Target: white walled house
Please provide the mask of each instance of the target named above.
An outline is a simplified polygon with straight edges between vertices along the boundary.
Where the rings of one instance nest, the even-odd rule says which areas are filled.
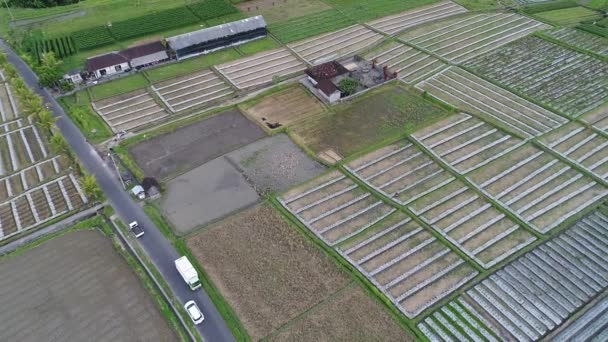
[[[129,59],[115,52],[106,54],[97,56],[87,59],[85,67],[86,71],[94,75],[95,78],[99,78],[128,71],[130,70]]]

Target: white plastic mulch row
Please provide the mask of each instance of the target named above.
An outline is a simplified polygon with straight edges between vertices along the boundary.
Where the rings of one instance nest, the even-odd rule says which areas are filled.
[[[395,34],[408,28],[428,22],[467,12],[465,8],[451,1],[442,1],[442,2],[428,6],[418,8],[382,18],[366,23],[368,25],[377,30],[389,35]]]
[[[362,25],[357,24],[334,32],[324,34],[292,43],[287,45],[290,49],[308,63],[312,65],[316,65],[352,55],[358,51],[370,46],[382,40],[384,36],[369,29]]]
[[[133,96],[125,95],[121,95],[101,101],[92,103],[94,109],[108,124],[112,128],[114,132],[134,130],[142,126],[147,125],[165,118],[170,114],[161,106],[156,101],[149,93],[137,91]]]

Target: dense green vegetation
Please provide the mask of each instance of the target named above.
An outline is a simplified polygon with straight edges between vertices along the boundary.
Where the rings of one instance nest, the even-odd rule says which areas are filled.
[[[287,43],[313,36],[323,33],[337,30],[351,25],[356,22],[347,17],[337,10],[332,9],[318,13],[303,16],[290,20],[269,25],[269,31],[284,43]]]
[[[40,40],[34,42],[34,57],[39,61],[41,54],[46,53],[53,52],[58,58],[62,58],[73,55],[76,51],[75,45],[71,37],[67,36],[62,37],[50,39]]]
[[[532,14],[562,9],[570,8],[578,6],[577,2],[573,0],[559,0],[557,1],[551,1],[543,2],[527,5],[521,9],[524,13],[528,14]]]
[[[590,21],[594,21],[602,17],[600,13],[583,7],[577,7],[560,9],[537,13],[533,16],[545,21],[559,25],[573,25],[582,22]]]
[[[223,16],[239,12],[237,9],[225,0],[203,0],[188,6],[193,13],[202,20],[206,20]]]
[[[125,21],[115,22],[110,29],[112,36],[117,40],[123,40],[165,30],[188,25],[198,22],[200,20],[186,7],[180,7],[178,8],[165,10],[157,13],[138,17]]]
[[[35,8],[44,8],[51,7],[68,5],[77,3],[81,0],[8,0],[7,5],[16,7]]]
[[[328,0],[335,8],[344,13],[355,20],[364,21],[411,9],[427,5],[437,2],[439,0],[412,0],[408,1],[398,0],[361,0],[357,1],[345,0]]]
[[[61,98],[60,102],[67,114],[89,141],[94,144],[100,143],[112,137],[112,133],[110,129],[99,115],[94,112],[91,107],[89,97],[87,93],[82,91],[73,95]]]
[[[77,48],[83,50],[89,49],[106,45],[113,43],[115,40],[108,29],[104,26],[98,26],[81,30],[74,32],[71,36],[73,39]]]

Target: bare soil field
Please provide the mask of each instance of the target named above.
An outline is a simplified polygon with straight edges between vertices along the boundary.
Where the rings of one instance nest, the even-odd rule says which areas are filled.
[[[160,341],[175,341],[176,337],[159,312],[136,276],[125,261],[117,254],[109,240],[94,230],[73,232],[53,239],[14,257],[0,258],[0,272],[8,276],[0,278],[0,301],[3,309],[0,313],[0,340],[7,341],[133,341],[137,340]]]
[[[260,205],[230,217],[207,228],[188,239],[188,246],[220,291],[237,314],[254,342],[264,337],[328,297],[351,282],[350,277],[336,267],[330,259],[323,254],[292,227],[272,208],[266,205]],[[353,330],[358,324],[358,319],[347,323]]]
[[[231,110],[216,115],[198,122],[178,129],[173,132],[153,138],[129,147],[130,152],[139,166],[147,176],[154,177],[160,180],[169,178],[173,175],[193,169],[212,159],[259,139],[265,136],[264,131],[255,124],[247,119],[237,110]]]
[[[173,225],[179,235],[185,234],[192,231],[198,227],[255,203],[258,199],[258,195],[254,188],[234,165],[222,156],[189,171],[167,182],[167,190],[160,202],[163,212]]]
[[[384,310],[379,303],[368,297],[360,287],[351,286],[318,306],[290,325],[285,327],[268,339],[270,341],[384,341],[406,342],[416,340],[400,327],[393,317]]]
[[[325,171],[325,167],[312,159],[284,134],[279,134],[259,140],[227,154],[226,156],[244,175],[253,186],[259,194],[284,191],[291,187],[304,182],[319,175]]]
[[[350,102],[334,106],[335,114],[323,115],[300,123],[292,128],[294,133],[302,139],[303,143],[317,153],[330,149],[346,156],[390,137],[396,137],[409,131],[413,131],[431,124],[448,116],[450,114],[438,106],[426,101],[417,95],[399,86],[388,85],[363,95]]]
[[[262,126],[270,130],[285,126],[289,127],[302,120],[324,113],[326,109],[320,101],[301,86],[294,86],[286,89],[269,95],[260,100],[253,103],[241,105],[241,110],[256,121]]]

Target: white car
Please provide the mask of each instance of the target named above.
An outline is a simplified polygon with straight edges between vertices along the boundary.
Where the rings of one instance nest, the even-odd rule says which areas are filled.
[[[129,226],[130,231],[134,234],[136,238],[138,238],[144,235],[144,232],[142,228],[138,225],[137,221],[134,221],[130,223]]]
[[[184,307],[185,309],[188,313],[193,322],[197,325],[203,322],[204,320],[204,316],[196,304],[193,300],[191,300],[186,303]]]

